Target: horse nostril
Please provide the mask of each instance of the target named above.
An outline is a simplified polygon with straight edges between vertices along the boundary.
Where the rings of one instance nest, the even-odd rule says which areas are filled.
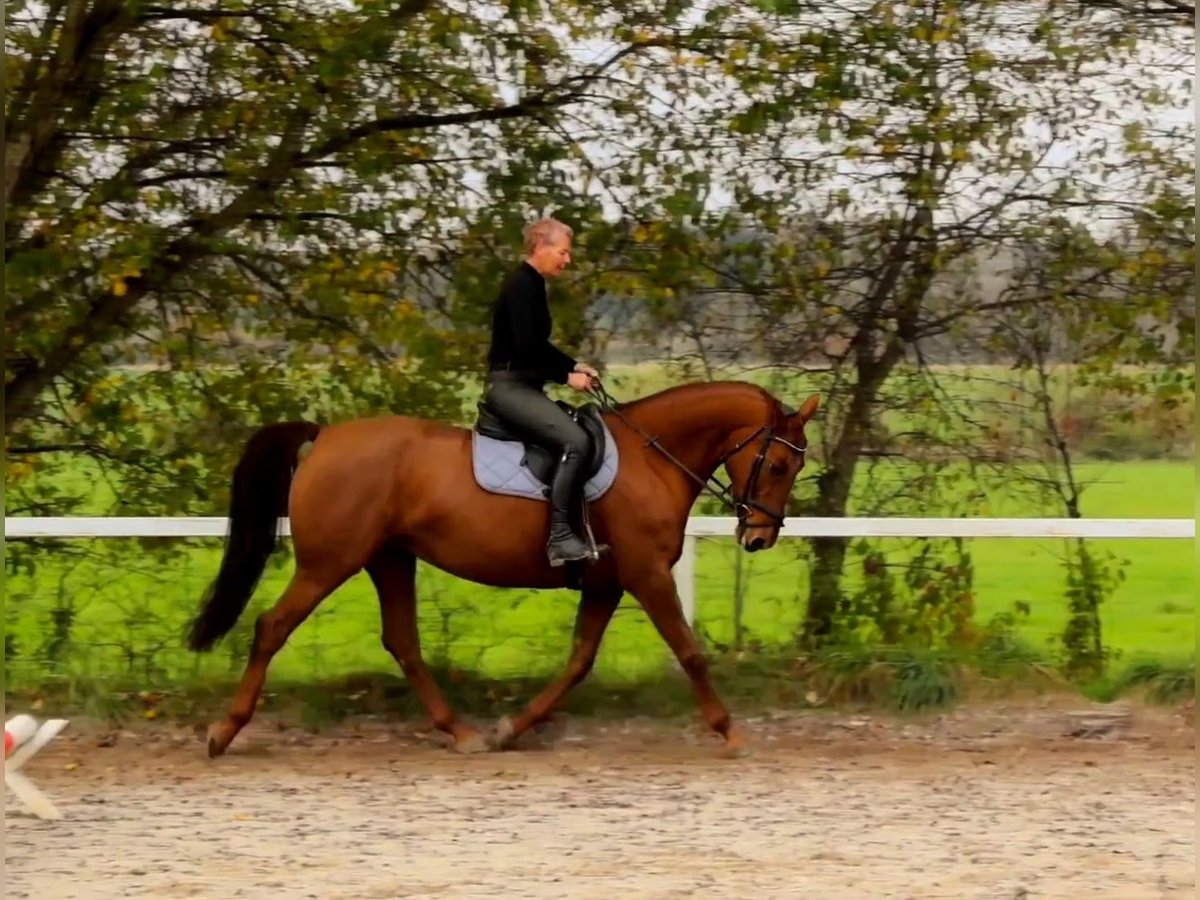
[[[761,537],[756,537],[747,543],[746,548],[749,552],[755,552],[764,548],[766,543],[765,538]]]

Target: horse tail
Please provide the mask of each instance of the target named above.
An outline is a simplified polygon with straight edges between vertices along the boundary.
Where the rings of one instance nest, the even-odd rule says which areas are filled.
[[[191,625],[188,642],[192,651],[206,651],[231,630],[247,606],[278,540],[278,519],[286,514],[293,475],[302,445],[315,439],[321,429],[314,423],[296,421],[272,424],[260,429],[250,438],[233,472],[228,532],[219,571],[205,593],[200,609]]]

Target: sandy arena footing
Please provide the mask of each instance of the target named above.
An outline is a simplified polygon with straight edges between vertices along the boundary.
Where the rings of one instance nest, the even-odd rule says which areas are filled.
[[[374,898],[678,898],[697,894],[725,898],[939,898],[1005,900],[1084,897],[1129,900],[1196,897],[1194,728],[1178,710],[1045,701],[970,709],[919,720],[848,714],[803,714],[744,720],[755,751],[747,760],[718,759],[715,742],[693,724],[568,722],[549,745],[462,758],[405,725],[365,722],[314,735],[256,720],[221,759],[209,760],[191,730],[158,724],[115,734],[76,723],[26,769],[64,811],[64,821],[42,823],[6,803],[7,897],[93,900],[116,898],[257,898],[282,900],[370,900]]]

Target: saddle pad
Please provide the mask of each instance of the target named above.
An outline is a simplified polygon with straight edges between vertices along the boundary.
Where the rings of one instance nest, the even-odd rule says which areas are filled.
[[[472,460],[474,477],[478,485],[488,492],[544,501],[549,501],[544,491],[549,487],[535,477],[522,462],[525,452],[523,443],[516,441],[505,441],[486,436],[472,430]],[[605,448],[603,460],[596,474],[585,482],[583,490],[586,500],[590,502],[599,499],[610,489],[616,478],[618,470],[618,454],[615,442],[607,424],[601,423],[605,433]]]

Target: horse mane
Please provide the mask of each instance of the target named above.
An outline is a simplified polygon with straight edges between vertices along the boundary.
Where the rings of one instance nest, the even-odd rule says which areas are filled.
[[[686,402],[690,394],[708,394],[716,390],[752,394],[761,398],[779,415],[783,409],[782,404],[767,389],[751,382],[738,380],[712,381],[691,382],[670,386],[647,395],[616,403],[615,408],[625,414],[634,413],[647,406],[652,406],[662,402]]]

